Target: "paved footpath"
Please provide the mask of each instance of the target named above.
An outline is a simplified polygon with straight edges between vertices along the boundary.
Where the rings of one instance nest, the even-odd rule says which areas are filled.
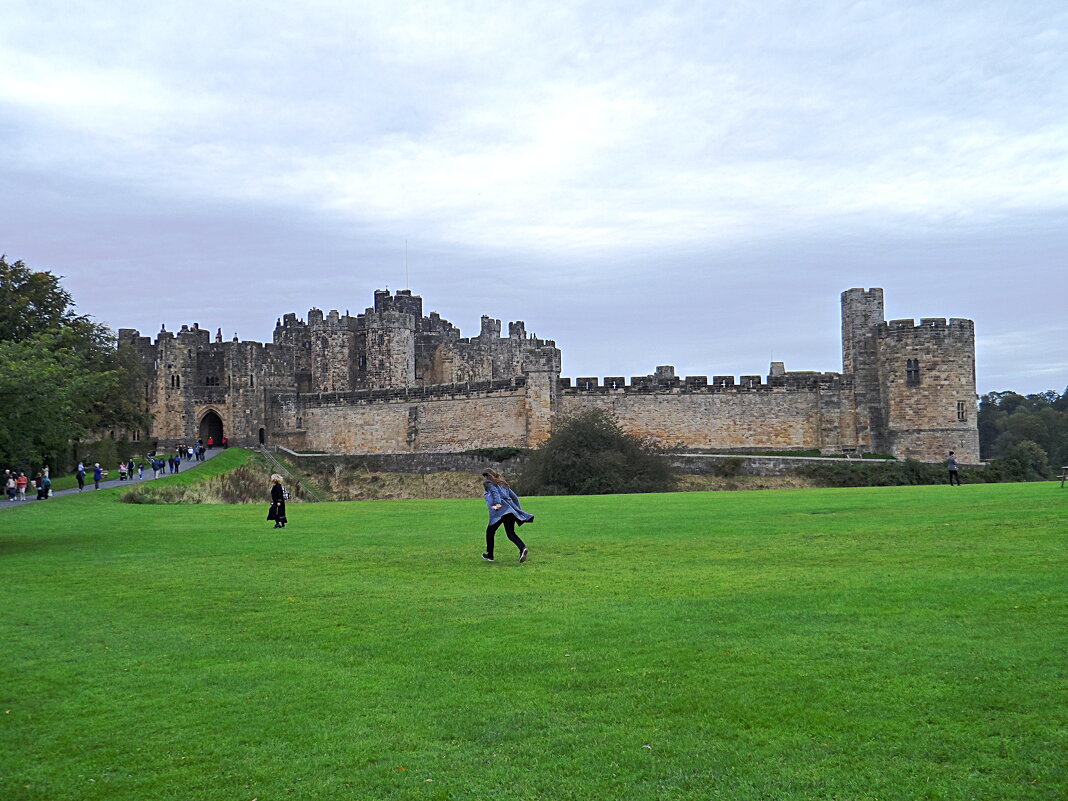
[[[130,480],[108,479],[100,482],[100,489],[104,489],[122,486],[130,488],[153,481],[151,468],[146,467],[144,479],[140,480],[134,478]],[[8,501],[5,494],[0,501],[0,510],[7,508],[20,507],[32,502],[37,502],[36,491],[28,487],[26,501]],[[79,494],[79,489],[76,487],[69,489],[53,491],[53,496],[48,500],[54,500],[65,495]],[[92,478],[92,467],[87,474],[86,486],[84,492],[91,492],[96,491]],[[182,460],[180,473],[193,469],[202,462],[191,462]],[[214,448],[205,452],[205,461],[220,453],[222,449]],[[158,479],[162,479],[174,474],[163,472],[159,474]],[[113,472],[118,473],[117,469]]]

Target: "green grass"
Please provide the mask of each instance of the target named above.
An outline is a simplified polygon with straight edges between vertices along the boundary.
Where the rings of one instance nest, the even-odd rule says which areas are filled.
[[[528,499],[538,521],[522,529],[533,557],[519,566],[512,546],[500,535],[495,565],[480,561],[485,511],[482,499],[290,505],[290,529],[271,530],[265,506],[142,506],[117,503],[115,491],[102,491],[1,513],[0,798],[6,799],[771,799],[1062,799],[1068,796],[1066,516],[1067,495],[1055,483]]]

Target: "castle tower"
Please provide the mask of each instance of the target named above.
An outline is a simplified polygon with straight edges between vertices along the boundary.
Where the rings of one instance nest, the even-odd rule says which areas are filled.
[[[308,315],[308,335],[310,343],[310,358],[311,390],[318,392],[341,392],[350,391],[356,387],[355,368],[358,350],[357,346],[356,321],[347,315],[342,317],[337,310],[331,310],[325,317],[320,309],[310,309]]]
[[[552,432],[552,425],[558,409],[559,379],[561,368],[561,355],[554,342],[548,341],[534,341],[531,347],[524,348],[521,355],[522,361],[520,367],[526,382],[526,416],[527,422],[526,447],[536,447],[548,439]]]
[[[852,379],[855,439],[860,449],[883,453],[889,451],[883,436],[885,427],[884,412],[881,396],[878,365],[878,329],[884,322],[884,301],[882,288],[851,288],[841,293],[843,375]]]
[[[912,319],[894,320],[877,328],[881,391],[886,423],[884,436],[889,452],[899,457],[911,457],[929,461],[941,460],[952,450],[962,463],[979,463],[977,424],[974,323],[966,319],[922,318],[918,324]]]
[[[367,310],[361,317],[364,335],[363,346],[359,364],[360,372],[365,378],[367,386],[377,389],[410,387],[415,385],[416,326],[422,312],[422,298],[411,294],[410,290],[402,290],[394,297],[386,290],[376,290],[375,295],[375,308]]]

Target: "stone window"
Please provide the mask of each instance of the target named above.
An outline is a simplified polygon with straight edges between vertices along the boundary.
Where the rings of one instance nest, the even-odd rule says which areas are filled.
[[[908,385],[917,386],[920,384],[920,368],[918,359],[908,359],[906,365],[906,380]]]
[[[960,422],[967,422],[967,405],[965,401],[957,401],[957,420]]]
[[[249,384],[250,388],[254,388],[255,386],[254,379],[254,375],[250,373],[249,380]]]

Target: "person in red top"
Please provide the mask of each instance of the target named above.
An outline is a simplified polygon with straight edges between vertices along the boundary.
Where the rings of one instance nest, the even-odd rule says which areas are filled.
[[[210,435],[207,441],[207,447],[209,450],[213,448],[214,444],[214,438]]]
[[[28,479],[24,473],[21,473],[16,480],[16,484],[20,501],[26,501],[26,492],[28,484]]]

